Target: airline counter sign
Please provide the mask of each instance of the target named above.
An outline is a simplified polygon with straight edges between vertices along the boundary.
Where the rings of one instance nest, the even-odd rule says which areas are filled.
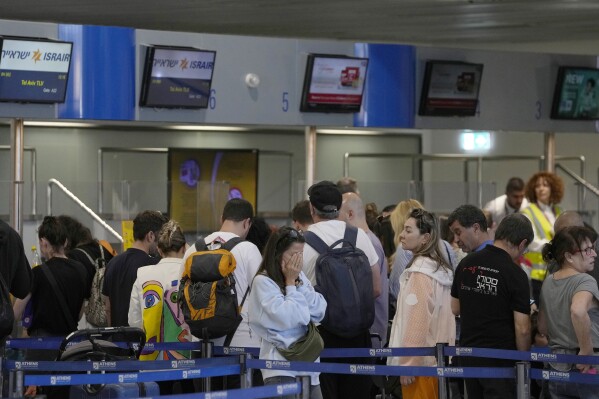
[[[0,70],[27,71],[32,71],[62,73],[68,73],[70,64],[72,44],[67,42],[26,41],[20,40],[2,39],[2,53],[0,63]]]
[[[62,42],[16,40],[4,38],[2,42],[2,50],[0,58],[0,101],[6,101],[50,103],[63,102],[65,97],[71,55],[72,43]]]
[[[208,51],[189,51],[169,49],[159,49],[155,49],[152,70],[152,78],[173,78],[192,79],[211,80],[212,76],[216,52]]]

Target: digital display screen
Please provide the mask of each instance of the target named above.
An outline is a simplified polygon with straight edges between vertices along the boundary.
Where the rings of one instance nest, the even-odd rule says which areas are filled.
[[[368,64],[368,59],[343,56],[310,54],[308,60],[300,110],[304,112],[358,112],[361,106]]]
[[[599,105],[598,94],[599,70],[594,68],[560,67],[554,95],[551,118],[556,119],[587,120],[594,120],[599,119]]]
[[[242,198],[248,200],[253,206],[256,213],[258,181],[258,150],[214,149],[199,149],[169,148],[168,157],[168,179],[170,183],[169,204],[169,213],[172,218],[178,221],[184,232],[211,232],[216,231],[220,228],[222,211],[227,200],[234,198]]]
[[[477,64],[448,61],[427,61],[419,110],[419,115],[426,116],[474,116],[476,112],[483,68],[483,64]]]
[[[65,99],[72,49],[72,43],[41,39],[2,37],[1,41],[0,76],[0,101],[11,102],[50,103],[62,103]]]
[[[156,46],[147,48],[146,59],[140,99],[140,106],[151,107],[176,108],[207,108],[210,96],[211,83],[213,75],[216,52],[189,48],[162,47]]]

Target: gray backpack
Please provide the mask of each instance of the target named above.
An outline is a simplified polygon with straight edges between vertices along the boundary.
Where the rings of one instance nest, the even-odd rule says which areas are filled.
[[[104,255],[104,249],[102,245],[98,243],[100,250],[100,256],[94,260],[87,252],[80,248],[75,249],[85,254],[90,261],[94,266],[96,270],[94,277],[92,281],[90,296],[89,300],[86,305],[84,310],[87,322],[97,327],[105,327],[108,325],[107,320],[107,315],[105,305],[102,296],[102,289],[106,267],[106,263]]]

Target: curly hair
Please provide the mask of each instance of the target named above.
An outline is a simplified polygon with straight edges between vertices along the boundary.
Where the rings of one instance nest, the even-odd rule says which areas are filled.
[[[545,179],[551,188],[550,199],[550,204],[556,204],[560,203],[563,197],[564,193],[564,184],[562,179],[557,175],[553,173],[547,172],[538,172],[531,177],[526,184],[525,191],[525,195],[529,202],[533,203],[537,203],[537,200],[535,190],[535,186],[537,182],[540,178]]]

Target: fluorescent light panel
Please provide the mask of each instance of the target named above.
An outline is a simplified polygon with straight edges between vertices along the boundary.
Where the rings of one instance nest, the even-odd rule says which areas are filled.
[[[248,129],[243,127],[233,126],[215,126],[199,125],[195,126],[191,125],[176,125],[168,127],[175,130],[198,131],[247,131]]]

